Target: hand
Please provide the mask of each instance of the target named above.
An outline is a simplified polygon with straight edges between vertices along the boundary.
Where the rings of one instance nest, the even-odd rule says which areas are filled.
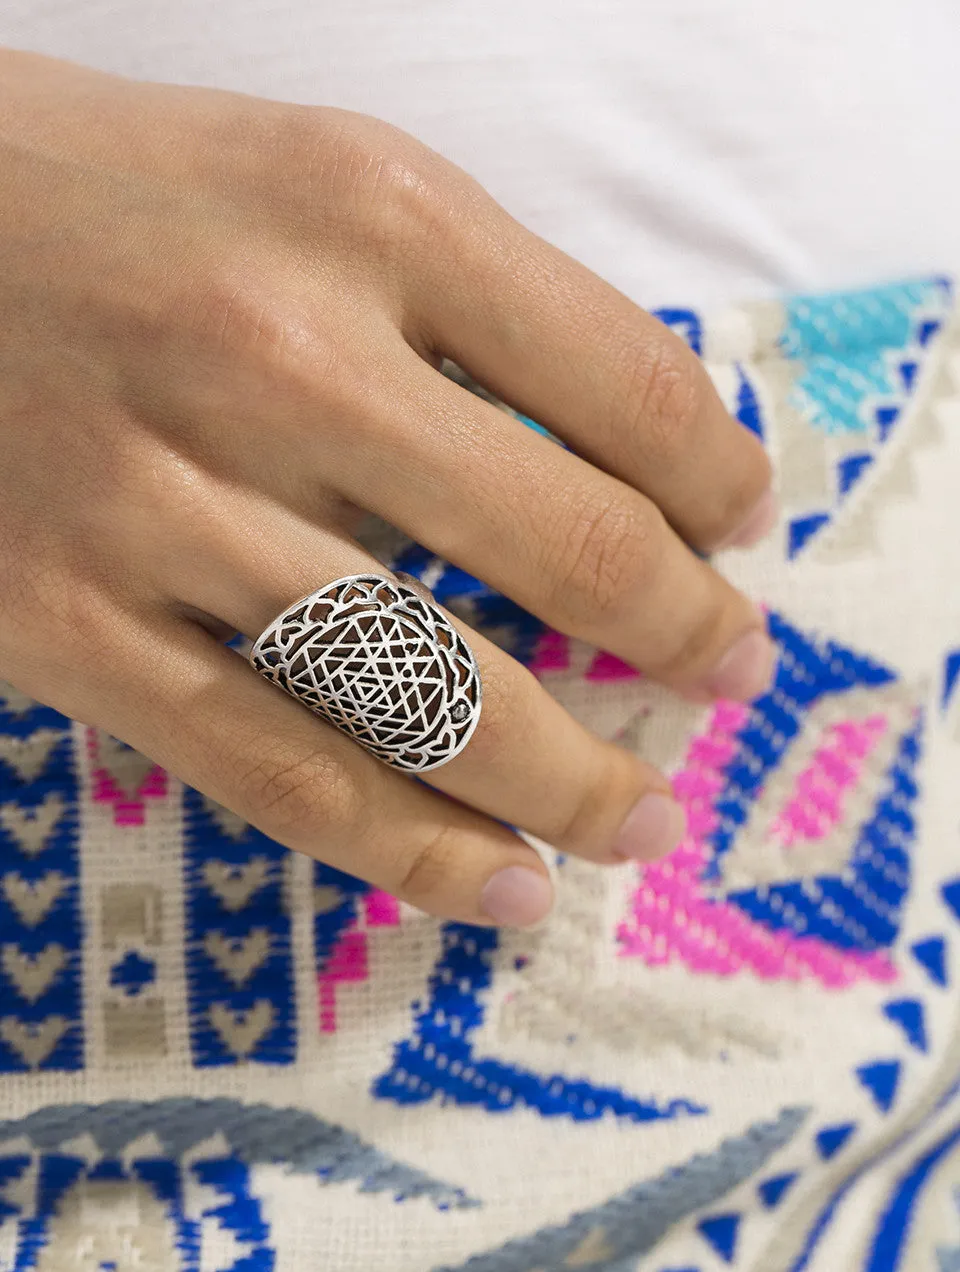
[[[0,677],[67,715],[102,726],[283,843],[349,871],[431,913],[477,923],[532,923],[550,907],[550,884],[539,856],[500,821],[602,864],[657,855],[675,844],[683,818],[661,773],[580,727],[517,662],[460,623],[483,672],[484,709],[466,750],[419,784],[382,765],[257,674],[223,639],[237,630],[253,638],[287,605],[333,578],[380,568],[352,537],[357,509],[372,511],[562,631],[607,649],[684,694],[749,698],[766,687],[773,659],[759,611],[693,552],[757,538],[773,516],[768,463],[758,442],[727,415],[699,363],[677,337],[591,273],[518,225],[462,172],[406,135],[372,118],[215,91],[137,83],[27,53],[0,52]],[[559,447],[438,373],[444,355],[567,443]]]

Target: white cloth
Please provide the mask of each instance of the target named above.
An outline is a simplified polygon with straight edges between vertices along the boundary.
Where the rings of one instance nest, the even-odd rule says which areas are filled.
[[[521,221],[570,252],[643,304],[688,303],[712,306],[779,291],[843,287],[960,267],[960,166],[955,162],[960,106],[960,19],[955,0],[806,0],[801,6],[758,0],[312,0],[163,0],[3,0],[0,41],[143,78],[223,86],[261,95],[361,110],[401,125],[470,171]]]

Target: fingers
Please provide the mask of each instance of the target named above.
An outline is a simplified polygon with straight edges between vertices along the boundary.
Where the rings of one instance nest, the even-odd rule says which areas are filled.
[[[377,460],[386,421],[354,428],[349,462],[340,462],[334,478],[345,497],[364,504],[421,543],[484,580],[557,629],[611,651],[671,687],[694,697],[752,698],[767,688],[775,656],[760,614],[748,599],[690,551],[648,498],[440,376],[411,355],[406,366],[390,367],[391,463]]]
[[[509,829],[385,767],[258,675],[246,662],[193,622],[171,616],[129,633],[122,646],[112,643],[109,681],[84,687],[91,700],[77,711],[161,764],[172,773],[229,808],[279,842],[357,876],[429,913],[470,923],[525,926],[540,920],[549,910],[553,893],[546,869],[536,853]]]
[[[683,832],[683,817],[662,774],[626,752],[597,738],[572,718],[523,667],[482,636],[453,619],[477,656],[483,683],[483,704],[477,727],[462,753],[423,779],[462,802],[541,838],[559,849],[611,864],[629,858],[649,859],[673,848]],[[337,576],[383,570],[356,546],[305,526],[280,510],[264,512],[253,534],[209,538],[202,553],[186,545],[169,560],[178,564],[169,571],[182,603],[211,614],[253,638],[294,601]],[[203,564],[195,570],[188,564],[194,560]]]
[[[685,541],[706,552],[735,542],[749,544],[771,529],[776,512],[770,489],[771,467],[758,440],[728,415],[700,362],[679,337],[581,265],[519,226],[491,200],[478,197],[446,245],[458,262],[455,268],[441,245],[423,259],[422,291],[417,296],[415,342],[446,354],[502,398],[555,433],[581,455],[650,497]],[[459,287],[450,285],[451,277],[465,280]]]

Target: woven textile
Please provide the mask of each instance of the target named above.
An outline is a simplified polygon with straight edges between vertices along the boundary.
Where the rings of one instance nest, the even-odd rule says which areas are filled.
[[[688,837],[666,861],[608,871],[551,856],[559,896],[552,921],[531,935],[433,921],[352,878],[286,850],[114,739],[0,686],[0,1270],[51,1272],[661,1272],[960,1272],[960,327],[948,281],[933,278],[852,295],[792,298],[704,318],[684,309],[661,314],[704,358],[728,407],[770,447],[785,511],[775,534],[753,552],[725,555],[717,565],[764,604],[780,656],[775,688],[751,705],[685,706],[609,654],[567,639],[417,546],[377,536],[384,561],[424,578],[441,602],[509,648],[580,719],[666,768],[688,813]]]

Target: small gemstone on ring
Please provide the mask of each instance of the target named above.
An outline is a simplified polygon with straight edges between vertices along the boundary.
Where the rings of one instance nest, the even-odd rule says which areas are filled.
[[[452,720],[457,723],[463,722],[470,715],[470,707],[466,702],[461,700],[453,705],[450,712]]]

